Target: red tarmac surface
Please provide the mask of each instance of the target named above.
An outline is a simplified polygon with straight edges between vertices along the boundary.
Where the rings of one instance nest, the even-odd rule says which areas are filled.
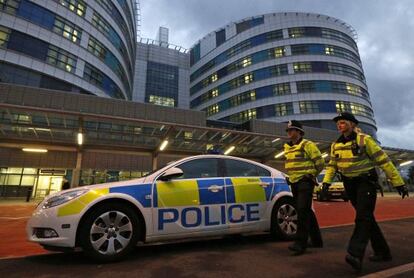
[[[0,204],[0,238],[7,239],[7,241],[3,240],[0,246],[0,258],[5,258],[25,256],[48,253],[37,244],[31,243],[26,241],[25,228],[27,221],[35,207],[34,204]],[[354,212],[349,202],[338,201],[324,202],[316,202],[315,200],[314,205],[319,223],[321,227],[326,227],[344,225],[353,223],[354,216]],[[379,197],[376,209],[376,217],[378,221],[397,219],[410,217],[414,217],[414,197],[402,200],[398,197]]]

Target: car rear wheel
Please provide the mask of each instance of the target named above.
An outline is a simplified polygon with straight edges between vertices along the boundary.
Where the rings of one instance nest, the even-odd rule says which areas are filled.
[[[135,247],[140,236],[140,224],[139,219],[134,210],[128,206],[123,204],[110,203],[96,208],[87,215],[80,228],[80,239],[81,245],[86,255],[96,260],[106,262],[119,260],[129,253]]]
[[[272,227],[271,231],[273,235],[279,238],[286,240],[292,240],[296,237],[297,229],[298,217],[296,209],[294,205],[293,199],[289,198],[282,198],[281,200],[277,201],[272,211],[272,220],[271,227]]]

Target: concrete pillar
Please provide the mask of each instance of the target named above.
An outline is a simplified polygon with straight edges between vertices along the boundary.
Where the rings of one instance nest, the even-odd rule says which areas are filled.
[[[158,154],[159,153],[155,152],[153,153],[152,154],[152,170],[156,170],[158,166]]]
[[[73,171],[72,175],[71,188],[78,187],[79,185],[81,168],[82,158],[82,152],[79,150],[78,149],[77,156],[76,167]]]

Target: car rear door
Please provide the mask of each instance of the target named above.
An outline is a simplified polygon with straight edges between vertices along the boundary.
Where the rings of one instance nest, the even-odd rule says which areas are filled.
[[[257,226],[266,220],[266,212],[268,208],[274,184],[270,171],[255,164],[240,160],[232,159],[224,159],[225,169],[225,177],[227,201],[227,216],[229,225],[229,229],[244,229],[248,230],[253,226]]]

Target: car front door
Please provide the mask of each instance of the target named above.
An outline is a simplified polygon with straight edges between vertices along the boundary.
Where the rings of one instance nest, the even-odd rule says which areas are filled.
[[[253,227],[266,222],[266,212],[273,188],[273,180],[269,171],[255,164],[244,161],[232,159],[225,159],[225,170],[226,176],[225,180],[227,199],[227,209],[229,229],[238,229],[240,228],[248,230]]]
[[[201,159],[194,159],[175,166],[183,171],[183,176],[167,181],[157,180],[155,184],[154,197],[154,230],[159,235],[165,235],[193,233],[206,233],[226,229],[226,215],[225,211],[226,205],[224,179],[220,173],[217,158],[203,158]]]

